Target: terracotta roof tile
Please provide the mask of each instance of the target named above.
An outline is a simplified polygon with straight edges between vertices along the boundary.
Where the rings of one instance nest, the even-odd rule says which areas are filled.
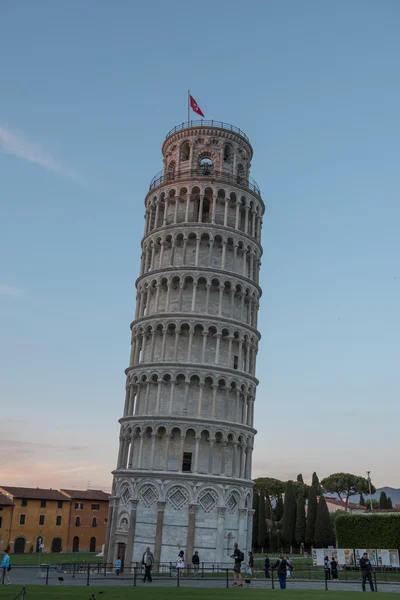
[[[54,500],[58,500],[69,501],[60,491],[51,489],[34,488],[30,488],[10,486],[0,486],[0,488],[4,490],[16,498],[33,499]]]
[[[11,498],[10,498],[6,495],[0,492],[0,506],[13,506],[14,503],[13,502]]]
[[[77,500],[109,501],[110,496],[111,495],[101,490],[92,490],[94,489],[84,491],[80,490],[74,490],[62,489],[61,491],[72,499]]]

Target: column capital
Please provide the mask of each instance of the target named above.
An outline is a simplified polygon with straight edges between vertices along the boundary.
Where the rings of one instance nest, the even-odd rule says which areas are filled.
[[[192,515],[196,514],[198,506],[197,504],[190,504],[189,507],[189,514],[193,514]]]
[[[135,510],[136,511],[138,507],[139,500],[134,499],[130,499],[131,506],[131,510]]]
[[[240,508],[239,511],[239,517],[241,518],[246,517],[248,513],[248,509],[242,508]]]
[[[157,507],[158,511],[163,511],[165,510],[166,502],[167,501],[157,501]]]
[[[225,516],[226,512],[226,507],[224,507],[218,506],[217,509],[218,516]]]

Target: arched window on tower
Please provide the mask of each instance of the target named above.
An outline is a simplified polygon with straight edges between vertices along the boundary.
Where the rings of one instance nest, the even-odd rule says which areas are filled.
[[[171,161],[168,166],[167,171],[167,179],[169,180],[173,180],[175,177],[175,161]]]
[[[188,161],[190,156],[190,146],[189,142],[184,142],[181,147],[180,154],[180,161],[183,162]]]
[[[81,517],[79,516],[77,516],[75,520],[75,525],[76,527],[80,527],[81,523]]]
[[[200,170],[202,175],[207,175],[211,174],[213,163],[210,157],[202,157],[199,163]]]
[[[91,523],[92,528],[97,527],[97,519],[98,518],[94,517],[92,519],[92,525]]]
[[[228,143],[224,147],[224,154],[223,159],[225,163],[232,164],[233,162],[233,155],[234,157],[233,149],[232,145]]]

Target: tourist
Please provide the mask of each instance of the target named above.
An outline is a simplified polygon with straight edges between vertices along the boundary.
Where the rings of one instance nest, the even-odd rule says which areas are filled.
[[[251,579],[249,579],[253,576],[254,570],[254,559],[253,554],[250,550],[248,553],[247,572],[247,576],[245,580],[246,586],[248,588],[250,587]]]
[[[121,571],[122,564],[122,560],[119,558],[117,558],[115,562],[115,572],[118,577]]]
[[[142,560],[142,565],[144,565],[145,572],[144,573],[143,583],[145,583],[147,579],[151,582],[152,582],[152,577],[151,573],[154,562],[154,557],[151,551],[150,552],[150,547],[147,547],[146,550],[143,555]]]
[[[331,567],[330,562],[328,556],[326,556],[324,560],[324,566],[325,578],[328,580],[332,579],[331,578]]]
[[[244,554],[240,551],[237,543],[235,543],[231,557],[234,561],[233,574],[234,584],[233,582],[233,587],[243,587],[242,583],[241,566],[244,559]]]
[[[368,553],[365,552],[359,562],[362,578],[362,590],[366,592],[366,580],[368,579],[371,591],[373,592],[374,588],[372,580],[372,566],[370,561],[368,557]]]
[[[338,581],[338,564],[335,557],[333,557],[330,564],[331,568],[331,575],[333,580]]]
[[[11,570],[9,553],[7,549],[4,552],[4,556],[0,565],[0,567],[2,570],[2,579],[3,583],[11,584],[10,578],[8,573]]]
[[[193,570],[193,577],[197,578],[198,576],[200,560],[198,552],[196,550],[192,558]]]
[[[265,554],[264,568],[265,576],[266,578],[270,578],[270,560],[268,556],[266,555]]]
[[[280,554],[279,558],[276,562],[272,568],[277,569],[278,577],[280,585],[280,589],[286,589],[287,565],[288,567],[287,562],[283,555],[284,554]]]
[[[289,576],[293,579],[295,579],[294,573],[293,570],[293,566],[291,561],[287,555],[286,560],[288,568],[287,572],[288,576]]]
[[[178,577],[183,577],[183,570],[185,566],[184,556],[184,552],[185,551],[181,550],[178,555],[177,562],[177,569]]]

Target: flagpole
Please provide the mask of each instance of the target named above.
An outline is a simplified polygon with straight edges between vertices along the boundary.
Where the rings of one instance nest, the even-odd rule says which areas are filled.
[[[190,90],[188,90],[188,128],[190,125]]]

